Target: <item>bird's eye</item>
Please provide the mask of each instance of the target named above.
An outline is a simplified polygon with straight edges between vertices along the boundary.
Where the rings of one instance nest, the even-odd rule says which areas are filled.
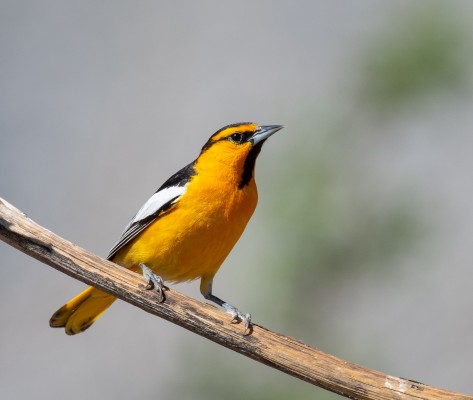
[[[240,133],[236,132],[229,136],[230,141],[235,142],[233,143],[241,144],[243,142],[244,136]]]

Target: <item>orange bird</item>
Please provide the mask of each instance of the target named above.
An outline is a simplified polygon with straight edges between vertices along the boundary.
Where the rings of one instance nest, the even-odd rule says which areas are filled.
[[[243,314],[234,306],[212,294],[212,284],[215,274],[242,234],[256,207],[258,195],[254,177],[255,162],[265,140],[284,127],[277,125],[259,125],[255,123],[236,123],[222,128],[210,137],[203,147],[197,159],[170,177],[145,203],[127,226],[108,256],[108,260],[135,271],[142,270],[149,287],[153,287],[162,295],[164,282],[180,282],[201,279],[200,290],[205,298],[219,305],[237,321],[243,321],[246,332],[251,322],[251,314]],[[93,287],[89,287],[54,313],[50,320],[50,327],[65,327],[66,334],[71,335],[82,332],[91,326],[117,298]]]

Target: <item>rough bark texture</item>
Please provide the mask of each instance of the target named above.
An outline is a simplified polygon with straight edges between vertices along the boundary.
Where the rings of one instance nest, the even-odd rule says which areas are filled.
[[[150,313],[156,315],[239,353],[303,380],[346,397],[356,399],[473,399],[473,396],[466,395],[432,387],[415,381],[391,376],[359,366],[327,354],[308,346],[293,338],[278,334],[256,324],[252,328],[251,334],[244,337],[242,324],[231,324],[228,315],[214,307],[183,295],[173,290],[167,291],[165,303],[159,303],[157,294],[147,290],[141,276],[98,257],[65,240],[37,224],[0,197],[0,239],[27,254],[78,280],[101,289]]]

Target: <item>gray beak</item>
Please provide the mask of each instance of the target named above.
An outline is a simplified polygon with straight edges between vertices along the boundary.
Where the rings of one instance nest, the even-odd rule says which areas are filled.
[[[254,145],[265,140],[275,133],[283,128],[285,126],[279,125],[259,125],[250,140],[252,143]]]

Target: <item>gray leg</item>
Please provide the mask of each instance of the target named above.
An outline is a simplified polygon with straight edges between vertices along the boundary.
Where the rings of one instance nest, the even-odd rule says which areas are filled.
[[[235,323],[241,321],[244,323],[245,330],[244,331],[244,335],[248,334],[250,330],[251,322],[251,314],[248,313],[244,314],[240,312],[237,308],[230,304],[222,300],[216,296],[212,294],[212,287],[213,277],[211,278],[202,278],[200,288],[202,295],[208,300],[212,301],[220,306],[228,313],[232,316],[232,322]]]

